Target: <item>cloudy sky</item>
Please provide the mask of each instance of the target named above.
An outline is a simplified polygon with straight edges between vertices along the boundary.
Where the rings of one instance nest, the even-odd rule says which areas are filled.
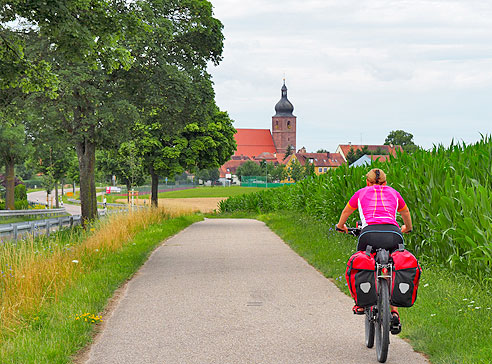
[[[289,100],[293,103],[297,121],[297,147],[306,146],[309,152],[323,147],[333,152],[338,144],[350,142],[358,144],[381,144],[391,130],[402,129],[413,134],[415,143],[426,148],[438,143],[449,144],[452,138],[470,143],[480,139],[480,134],[492,134],[492,1],[474,0],[212,0],[215,16],[224,23],[225,42],[224,59],[218,67],[211,67],[218,105],[234,119],[236,128],[270,128],[275,103],[280,99],[280,88],[285,74]]]

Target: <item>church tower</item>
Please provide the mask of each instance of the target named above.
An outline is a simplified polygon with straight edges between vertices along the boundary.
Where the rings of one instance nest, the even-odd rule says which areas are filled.
[[[287,98],[287,88],[285,84],[285,78],[284,83],[281,89],[281,99],[275,106],[276,113],[272,118],[272,134],[277,154],[285,154],[288,146],[290,145],[293,151],[296,152],[296,117],[292,113],[294,109],[293,105]]]

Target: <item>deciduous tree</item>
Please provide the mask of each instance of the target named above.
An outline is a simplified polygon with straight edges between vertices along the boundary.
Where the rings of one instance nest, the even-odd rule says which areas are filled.
[[[394,145],[400,145],[404,151],[410,153],[414,152],[418,148],[415,144],[413,140],[413,135],[410,133],[403,130],[392,130],[388,135],[385,140],[384,144],[387,145],[393,144]]]

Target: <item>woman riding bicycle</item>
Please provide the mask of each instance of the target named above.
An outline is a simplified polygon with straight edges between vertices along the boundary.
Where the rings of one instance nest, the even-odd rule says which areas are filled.
[[[348,234],[348,229],[345,224],[349,216],[358,208],[362,223],[362,230],[358,240],[357,250],[366,250],[367,245],[371,245],[374,249],[381,248],[393,251],[398,249],[398,245],[403,243],[403,238],[402,233],[409,233],[412,229],[412,223],[409,209],[401,196],[396,190],[391,187],[387,186],[386,175],[381,169],[374,168],[366,174],[366,182],[367,186],[357,191],[352,197],[342,212],[338,223],[337,228]],[[396,334],[401,331],[401,326],[399,314],[396,307],[391,306],[392,319],[391,322],[391,333]],[[405,224],[400,228],[396,220],[396,212],[400,213]],[[364,314],[364,310],[362,307],[354,306],[354,313],[359,314]]]

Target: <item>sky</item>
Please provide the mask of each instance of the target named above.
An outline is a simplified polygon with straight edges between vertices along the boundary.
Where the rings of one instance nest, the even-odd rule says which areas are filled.
[[[400,129],[413,134],[415,143],[425,148],[438,144],[449,145],[452,139],[472,143],[481,139],[480,134],[492,134],[492,1],[458,0],[211,0],[215,15],[224,25],[225,43],[222,62],[216,67],[210,66],[218,106],[229,113],[236,128],[270,129],[275,104],[279,101],[284,75],[297,120],[297,149],[304,145],[309,152],[322,148],[334,153],[338,144],[382,144],[390,131]]]

